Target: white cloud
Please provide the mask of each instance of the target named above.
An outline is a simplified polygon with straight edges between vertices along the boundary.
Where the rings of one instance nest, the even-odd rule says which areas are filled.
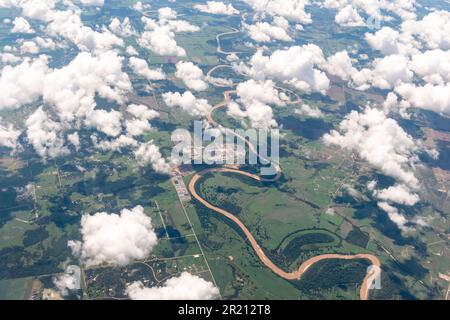
[[[131,56],[136,56],[138,55],[138,51],[132,46],[127,46],[126,51],[127,54]]]
[[[246,112],[243,110],[242,110],[240,105],[234,101],[230,101],[227,106],[227,114],[232,117],[237,118],[245,118],[246,116]]]
[[[80,283],[81,285],[81,275],[80,268],[75,265],[70,265],[66,267],[66,268],[63,274],[53,278],[53,282],[56,287],[58,292],[63,296],[67,296],[71,291],[80,290],[81,288]]]
[[[48,59],[44,55],[36,59],[32,60],[27,58],[20,64],[16,66],[5,66],[1,71],[0,82],[0,86],[2,89],[0,95],[0,109],[13,109],[18,108],[22,105],[30,103],[36,100],[42,93],[45,77],[48,70]]]
[[[112,51],[108,51],[95,56],[85,52],[79,53],[76,58],[67,65],[59,69],[54,70],[45,77],[44,84],[43,97],[45,102],[54,106],[60,119],[67,121],[71,121],[88,116],[94,110],[95,106],[94,98],[96,94],[105,99],[119,103],[125,102],[125,93],[130,92],[132,88],[127,74],[122,71],[122,64],[123,58],[118,56],[116,52]]]
[[[414,171],[414,165],[418,160],[417,154],[420,150],[420,144],[404,131],[395,120],[386,117],[385,112],[372,108],[368,107],[362,112],[353,111],[339,124],[339,131],[334,130],[329,134],[325,134],[324,139],[325,143],[337,145],[343,148],[357,152],[360,157],[367,161],[382,172],[399,180],[408,187],[415,188],[418,186],[418,180],[415,176]]]
[[[64,141],[62,134],[63,128],[61,124],[52,120],[43,109],[41,106],[31,115],[27,119],[25,123],[27,127],[26,131],[28,140],[38,154],[43,158],[54,158],[68,153],[68,149],[64,145]]]
[[[29,34],[34,33],[34,31],[31,27],[28,21],[22,17],[16,17],[13,21],[13,27],[11,30],[12,33],[24,33]]]
[[[122,129],[121,121],[122,119],[122,114],[119,112],[114,110],[108,111],[101,109],[97,109],[92,111],[87,115],[85,120],[85,124],[98,130],[111,137],[117,137],[121,133]]]
[[[150,109],[146,106],[144,105],[130,104],[127,108],[127,112],[137,119],[141,119],[146,120],[148,121],[156,118],[159,117],[159,113],[157,111]]]
[[[399,228],[402,232],[407,232],[413,230],[405,225],[409,222],[403,214],[399,213],[398,209],[392,206],[386,202],[378,202],[378,206],[384,211],[387,213],[391,221],[395,223]]]
[[[80,139],[78,132],[75,132],[67,135],[67,140],[77,149],[75,150],[79,150],[80,146],[81,146]]]
[[[344,80],[349,80],[353,74],[358,71],[352,66],[352,60],[349,56],[347,51],[341,51],[327,58],[327,61],[324,67],[324,70],[331,74],[339,77]]]
[[[258,13],[261,15],[267,14],[273,16],[281,16],[287,19],[304,24],[308,24],[312,22],[311,15],[305,11],[305,6],[310,4],[310,0],[243,0],[248,4]]]
[[[175,35],[167,25],[163,27],[157,27],[152,31],[145,31],[141,36],[138,41],[141,46],[150,50],[159,55],[164,56],[186,56],[186,51],[182,47],[178,46],[175,39]]]
[[[180,276],[171,278],[165,282],[164,286],[148,288],[144,287],[142,283],[135,282],[126,288],[126,293],[132,300],[209,300],[218,298],[219,294],[219,289],[210,282],[184,271]]]
[[[134,72],[139,75],[142,76],[151,81],[158,80],[164,80],[166,77],[164,73],[161,68],[155,69],[150,69],[146,61],[142,59],[134,57],[132,57],[128,60],[130,61],[130,65]]]
[[[446,11],[436,11],[428,14],[421,20],[416,21],[416,20],[405,21],[401,26],[402,32],[408,34],[415,36],[426,45],[429,49],[441,49],[446,50],[450,49],[450,37],[448,36],[450,33],[450,12]]]
[[[315,45],[310,44],[302,46],[294,46],[284,50],[276,50],[269,56],[264,56],[260,50],[250,59],[250,66],[246,71],[256,79],[261,80],[268,78],[272,78],[294,86],[298,89],[308,92],[315,91],[323,93],[329,88],[330,81],[325,74],[315,66],[324,64],[325,60],[321,49]]]
[[[385,21],[392,20],[392,17],[383,15],[382,12],[387,12],[395,14],[404,20],[415,19],[416,16],[415,11],[416,11],[415,0],[325,0],[322,5],[327,8],[341,10],[348,6],[350,6],[363,12],[372,19],[376,21]]]
[[[159,19],[161,20],[173,20],[177,18],[177,12],[169,7],[164,7],[159,9],[158,10]]]
[[[83,5],[94,6],[103,6],[104,4],[104,0],[76,0],[79,2]]]
[[[277,123],[273,118],[273,110],[269,105],[285,106],[286,102],[282,94],[275,88],[275,85],[272,80],[258,81],[251,79],[241,83],[236,87],[236,93],[239,99],[239,103],[243,105],[244,109],[243,111],[237,102],[230,102],[228,105],[228,114],[233,117],[238,118],[243,118],[248,117],[250,121],[251,126],[255,128],[270,128],[277,127]]]
[[[185,62],[181,61],[176,64],[176,71],[175,76],[183,81],[186,86],[190,89],[197,91],[202,91],[207,89],[208,85],[205,80],[205,77],[202,70],[191,62]]]
[[[162,95],[165,102],[167,106],[172,107],[179,107],[191,115],[195,116],[204,115],[208,114],[212,108],[208,101],[204,99],[198,99],[189,91],[187,91],[182,94],[175,92],[176,93],[171,92],[165,93]]]
[[[273,111],[271,107],[267,105],[260,102],[254,102],[246,106],[246,116],[250,119],[251,125],[254,128],[268,129],[278,126],[277,122],[273,119]]]
[[[93,215],[84,215],[81,220],[81,227],[82,241],[77,245],[81,259],[88,266],[106,264],[122,266],[128,264],[134,260],[146,258],[157,243],[157,237],[152,224],[151,218],[146,215],[142,206],[137,206],[132,209],[124,209],[118,214],[109,214],[105,212],[100,212]],[[73,241],[69,245],[74,246]]]
[[[276,105],[281,106],[285,105],[285,102],[280,93],[275,87],[274,81],[268,80],[262,81],[258,81],[251,79],[244,82],[239,83],[236,88],[236,93],[240,100],[244,104],[250,104],[256,101],[263,103]]]
[[[289,42],[294,41],[283,28],[278,26],[274,26],[266,22],[258,22],[252,25],[244,24],[244,28],[252,39],[257,42],[269,42],[273,40],[285,41]]]
[[[364,21],[360,15],[358,14],[357,10],[350,5],[347,5],[347,6],[343,8],[336,14],[335,19],[336,23],[342,26],[349,27],[361,27],[366,25]]]
[[[303,104],[300,108],[295,110],[295,113],[308,116],[312,118],[322,118],[324,115],[322,111],[316,107],[312,107],[306,104]]]
[[[110,23],[109,25],[109,29],[116,34],[121,36],[124,37],[128,37],[132,36],[136,33],[131,25],[129,17],[125,17],[122,22],[117,18],[113,18]]]
[[[12,124],[2,125],[0,121],[0,146],[10,148],[14,150],[17,148],[18,143],[18,139],[21,133],[18,129],[17,131]],[[1,122],[1,117],[0,120]]]
[[[415,205],[420,199],[417,194],[411,192],[410,188],[402,184],[396,184],[396,185],[380,190],[374,190],[374,196],[379,199],[385,202],[391,202],[404,205],[411,206]]]
[[[165,174],[169,173],[169,166],[159,151],[159,148],[155,145],[154,145],[153,141],[149,141],[149,142],[141,144],[138,149],[134,151],[135,158],[139,166],[146,166],[147,164],[151,164],[153,169],[157,172]]]
[[[352,75],[353,81],[356,86],[361,89],[367,89],[370,85],[382,89],[392,89],[396,86],[401,84],[410,82],[413,78],[414,74],[409,68],[409,58],[403,55],[395,54],[397,55],[390,55],[380,59],[375,59],[373,63],[373,69],[363,69],[357,72]]]
[[[169,20],[162,25],[169,27],[171,31],[173,31],[177,33],[184,32],[197,32],[201,29],[197,26],[193,25],[186,21],[182,20]]]
[[[131,104],[127,107],[127,112],[134,117],[131,119],[127,119],[125,123],[126,130],[129,135],[134,136],[139,136],[152,129],[150,124],[149,121],[155,118],[159,117],[159,113],[142,105]]]
[[[450,83],[443,85],[437,85],[427,84],[423,86],[418,86],[414,84],[407,83],[398,85],[395,89],[395,92],[399,94],[410,106],[427,110],[430,110],[442,114],[450,115]]]
[[[0,59],[2,64],[9,65],[17,63],[21,61],[23,60],[19,57],[14,55],[15,54],[7,53],[0,53]]]
[[[51,36],[60,36],[74,43],[80,50],[94,52],[107,51],[116,46],[123,46],[124,44],[123,40],[119,38],[104,27],[101,32],[95,31],[91,28],[84,25],[81,19],[80,14],[70,10],[65,11],[54,11],[51,16],[51,21],[47,26],[46,31]]]
[[[384,27],[373,34],[367,33],[365,35],[366,40],[372,48],[381,51],[384,55],[398,54],[400,50],[399,49],[399,41],[400,33],[397,31],[389,27]]]
[[[227,5],[222,2],[218,1],[206,1],[208,2],[204,5],[202,4],[194,5],[194,8],[202,12],[213,14],[232,15],[236,15],[240,13],[240,12],[233,7],[232,4],[227,4]]]
[[[100,140],[98,136],[96,134],[92,134],[94,135],[91,135],[91,140],[96,148],[103,151],[119,151],[123,149],[124,148],[137,148],[139,145],[138,141],[137,141],[131,136],[129,134],[125,135],[123,134],[116,138],[111,140]]]
[[[58,0],[37,1],[33,0],[4,0],[0,2],[0,7],[9,8],[13,7],[22,9],[22,14],[26,17],[39,20],[48,21],[53,12],[54,7]]]
[[[144,4],[140,1],[136,2],[133,6],[133,9],[137,11],[142,12],[145,10],[149,9],[151,6],[150,4],[146,3]]]
[[[410,69],[417,75],[422,79],[428,83],[438,85],[443,85],[450,82],[450,51],[444,51],[439,49],[435,49],[413,55],[411,60],[409,64]]]
[[[20,47],[20,52],[22,55],[27,54],[38,54],[40,50],[37,44],[33,41],[24,41]]]

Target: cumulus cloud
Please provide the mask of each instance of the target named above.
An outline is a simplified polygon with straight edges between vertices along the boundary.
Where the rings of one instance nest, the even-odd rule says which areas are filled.
[[[130,65],[134,72],[139,75],[151,81],[158,80],[164,80],[166,77],[164,73],[161,68],[155,69],[150,69],[146,61],[142,59],[134,57],[130,57],[129,62],[130,60]]]
[[[420,53],[413,55],[409,64],[409,68],[417,75],[421,77],[425,82],[436,85],[443,85],[450,82],[450,51],[444,51],[440,49],[436,49],[434,50],[430,50]]]
[[[170,107],[179,107],[191,115],[195,116],[204,115],[208,114],[212,107],[206,99],[199,99],[194,96],[191,91],[187,91],[182,94],[175,92],[176,93],[170,92],[162,94],[165,104]]]
[[[18,129],[17,131],[12,124],[8,124],[4,125],[0,122],[0,146],[3,147],[10,148],[14,150],[17,148],[18,143],[18,139],[21,133]],[[1,122],[1,117],[0,120]]]
[[[103,6],[104,4],[104,0],[78,0],[76,1],[84,5],[93,6]]]
[[[119,112],[114,110],[108,111],[101,109],[97,109],[90,112],[87,116],[85,120],[85,125],[92,127],[105,134],[111,137],[116,137],[120,134],[122,130],[122,126],[121,122],[122,118],[122,114]]]
[[[251,6],[258,14],[263,15],[267,14],[271,16],[280,16],[293,21],[304,24],[308,24],[312,22],[311,15],[305,11],[305,6],[310,4],[310,0],[244,0],[247,4]]]
[[[91,140],[96,148],[103,151],[119,151],[125,148],[136,148],[139,146],[139,142],[134,139],[130,134],[122,134],[118,137],[110,140],[106,139],[99,139],[98,135],[94,134],[91,136]]]
[[[175,32],[196,32],[200,30],[200,28],[189,23],[189,22],[182,20],[177,20],[177,12],[167,6],[158,10],[159,21],[144,16],[141,19],[145,26],[145,31],[138,40],[139,45],[144,48],[148,49],[161,56],[175,56],[179,57],[186,56],[186,52],[182,47],[178,46],[175,37]]]
[[[185,62],[181,61],[176,64],[176,71],[175,76],[183,81],[186,86],[190,89],[197,91],[202,91],[207,89],[208,85],[205,80],[205,77],[202,70],[191,62]]]
[[[378,110],[374,108],[367,107],[363,112],[352,111],[339,125],[339,131],[334,130],[329,134],[325,134],[324,139],[325,143],[337,145],[345,149],[351,150],[355,152],[362,158],[367,161],[386,175],[394,177],[409,187],[414,188],[418,187],[418,180],[415,176],[414,171],[414,165],[418,160],[417,154],[420,150],[420,144],[404,131],[395,120],[388,118],[382,110]]]
[[[350,5],[355,10],[359,10],[363,12],[372,19],[376,21],[387,21],[392,19],[392,17],[383,15],[382,12],[386,12],[394,14],[404,20],[415,19],[416,16],[415,11],[416,11],[415,0],[367,0],[363,1],[359,0],[326,0],[322,2],[325,8],[338,9],[338,13]]]
[[[450,49],[450,40],[448,36],[450,32],[450,12],[441,10],[432,12],[427,15],[421,20],[411,20],[403,22],[401,26],[402,32],[416,37],[420,41],[424,43],[429,49],[441,49],[446,50]]]
[[[48,71],[48,60],[46,56],[42,56],[33,60],[27,58],[20,64],[16,66],[6,66],[1,70],[0,83],[2,90],[0,94],[0,109],[14,109],[19,107],[22,105],[30,103],[36,100],[42,93],[45,77]]]
[[[22,17],[16,17],[13,21],[13,27],[11,30],[12,33],[24,33],[29,34],[34,33],[34,31],[31,27],[28,21]]]
[[[257,128],[266,129],[273,128],[278,126],[277,122],[273,118],[273,111],[271,107],[267,105],[257,101],[254,102],[246,106],[246,115],[250,120],[252,128]]]
[[[272,25],[266,22],[258,22],[252,25],[244,24],[244,28],[248,34],[254,41],[259,42],[269,42],[273,40],[292,42],[293,40],[289,35],[285,29],[281,27]]]
[[[21,106],[35,102],[41,97],[49,114],[41,108],[28,118],[26,122],[28,139],[38,154],[44,158],[53,158],[67,153],[67,149],[64,145],[64,134],[67,130],[78,129],[83,125],[91,127],[102,132],[111,137],[117,137],[122,131],[122,114],[116,111],[97,110],[95,100],[96,96],[119,103],[124,103],[126,99],[126,93],[132,91],[131,83],[127,74],[122,71],[122,58],[113,51],[99,52],[95,55],[85,52],[80,53],[67,65],[58,69],[49,69],[46,56],[41,56],[34,59],[25,58],[22,63],[15,66],[6,66],[1,70],[0,82],[5,90],[0,93],[0,109],[17,108]]]
[[[137,206],[132,209],[125,209],[121,210],[120,214],[111,214],[104,212],[100,212],[93,215],[84,215],[81,220],[81,227],[82,241],[78,243],[70,242],[69,244],[75,252],[79,254],[85,265],[89,266],[105,264],[122,266],[128,264],[134,260],[146,258],[157,243],[157,237],[152,224],[151,218],[146,215],[142,206]]]
[[[92,52],[107,51],[116,46],[123,46],[124,44],[123,40],[119,38],[107,29],[105,27],[101,32],[95,31],[89,27],[84,25],[79,14],[81,13],[70,10],[64,11],[52,11],[50,18],[50,23],[47,25],[46,30],[49,35],[54,37],[59,36],[70,41],[76,45],[80,50]]]
[[[52,120],[41,106],[31,115],[27,119],[25,123],[27,127],[26,131],[28,140],[38,154],[43,158],[54,158],[68,153],[68,149],[64,145],[64,139],[62,135],[63,127],[60,123]]]
[[[125,17],[122,22],[117,18],[113,18],[110,23],[109,25],[109,29],[116,34],[121,36],[124,37],[128,37],[132,36],[136,33],[135,32],[128,17]]]
[[[178,46],[175,39],[175,35],[168,26],[161,27],[157,26],[153,31],[145,31],[141,36],[138,41],[141,46],[150,50],[159,55],[164,56],[186,56],[186,51],[182,47]]]
[[[369,33],[364,34],[366,40],[372,48],[379,51],[385,55],[399,54],[405,46],[400,40],[401,36],[399,32],[389,27],[384,27],[379,30],[373,34]]]
[[[436,85],[428,84],[421,86],[409,83],[399,85],[395,88],[395,92],[399,94],[410,106],[433,111],[438,113],[450,115],[450,83],[443,85]]]
[[[265,129],[277,127],[277,123],[273,117],[273,111],[270,105],[284,106],[286,103],[286,97],[276,89],[273,81],[269,80],[261,81],[256,81],[252,79],[241,83],[237,86],[236,91],[239,103],[232,101],[227,105],[228,110],[227,111],[230,116],[240,119],[247,118],[250,120],[250,125],[255,128],[265,128]]]
[[[322,111],[316,107],[312,107],[306,104],[303,104],[301,107],[295,110],[295,113],[302,115],[305,115],[312,118],[322,118],[324,115]]]
[[[314,91],[324,93],[329,87],[330,82],[324,72],[320,71],[317,67],[325,63],[322,51],[318,46],[310,44],[311,45],[293,46],[285,50],[276,50],[269,56],[265,56],[262,51],[258,50],[250,60],[250,67],[243,67],[245,71],[251,75],[256,79],[263,80],[267,78],[272,78],[294,86],[298,89],[308,92]]]
[[[74,146],[76,150],[80,150],[79,149],[81,145],[80,138],[78,132],[75,132],[67,135],[67,140]]]
[[[87,116],[92,113],[95,107],[94,98],[96,94],[103,98],[120,103],[125,102],[125,93],[130,92],[132,88],[127,74],[122,71],[122,64],[123,58],[119,57],[115,51],[107,51],[95,56],[85,52],[78,54],[77,57],[68,64],[60,69],[55,69],[46,76],[44,80],[43,97],[45,102],[54,106],[60,119],[70,121]]]
[[[202,12],[213,14],[232,15],[236,15],[240,13],[240,12],[233,7],[232,4],[227,4],[227,5],[222,2],[218,1],[207,1],[207,3],[206,4],[202,4],[194,5],[194,8]]]
[[[177,17],[177,12],[169,7],[165,7],[158,9],[159,20],[167,20],[176,19]]]
[[[66,267],[65,272],[61,275],[57,276],[53,278],[53,282],[56,287],[57,291],[63,296],[68,296],[71,291],[80,290],[81,288],[80,283],[81,285],[81,275],[80,268],[75,265],[70,265]]]
[[[37,44],[33,41],[23,41],[20,47],[20,52],[22,55],[29,54],[37,54],[41,51],[40,50]]]
[[[347,5],[347,6],[343,8],[336,14],[335,19],[336,23],[342,26],[349,27],[361,27],[366,25],[364,21],[360,15],[358,14],[357,10],[350,5]]]
[[[378,207],[387,213],[390,220],[396,224],[401,231],[406,232],[413,230],[411,228],[407,226],[408,221],[404,215],[399,212],[399,210],[386,202],[378,202]]]
[[[180,276],[171,278],[165,282],[163,286],[149,288],[145,287],[141,282],[135,282],[128,286],[125,293],[133,300],[209,300],[218,298],[219,294],[219,289],[210,282],[184,271]]]
[[[379,199],[385,202],[391,202],[404,205],[411,206],[415,205],[420,199],[417,194],[411,192],[410,188],[402,184],[396,184],[396,185],[380,190],[374,190],[374,196]]]
[[[348,54],[348,52],[344,50],[337,53],[327,58],[327,62],[324,66],[324,70],[331,74],[339,77],[344,80],[349,80],[353,74],[357,72],[356,68],[354,68],[352,64],[352,60]]]
[[[145,166],[151,164],[153,169],[157,172],[165,174],[169,174],[169,166],[166,161],[162,156],[160,152],[158,147],[152,142],[154,141],[149,141],[149,142],[141,144],[138,149],[134,151],[135,158],[139,166]]]
[[[244,104],[250,104],[255,101],[258,101],[262,103],[271,104],[281,106],[285,105],[286,102],[283,97],[280,93],[275,87],[274,81],[268,80],[262,81],[258,81],[251,79],[244,82],[238,84],[236,88],[236,93],[240,100]]]
[[[138,55],[138,51],[132,46],[127,46],[126,51],[126,53],[130,56],[136,56]]]
[[[126,130],[129,135],[134,136],[139,136],[152,129],[150,124],[149,121],[158,117],[159,117],[159,113],[155,110],[149,109],[145,106],[141,105],[132,104],[128,106],[127,111],[132,117],[131,119],[127,119],[125,123]]]
[[[414,73],[409,68],[409,58],[403,55],[396,54],[394,55],[390,55],[379,59],[375,59],[372,64],[373,68],[371,69],[365,68],[353,74],[352,73],[352,78],[357,88],[364,90],[372,86],[382,89],[392,89],[398,85],[409,82],[413,79]]]

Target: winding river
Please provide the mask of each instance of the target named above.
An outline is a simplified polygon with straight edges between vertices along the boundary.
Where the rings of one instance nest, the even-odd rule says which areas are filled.
[[[381,265],[379,258],[375,255],[366,253],[350,255],[344,254],[324,254],[313,257],[303,262],[296,271],[287,272],[276,265],[272,262],[258,243],[248,228],[233,214],[221,208],[214,206],[199,195],[196,190],[196,185],[205,174],[212,173],[221,173],[226,172],[248,177],[256,181],[264,182],[277,181],[281,176],[282,172],[280,164],[275,164],[277,173],[274,178],[269,179],[225,165],[218,168],[208,168],[194,174],[189,183],[188,189],[194,198],[208,208],[224,216],[234,222],[243,232],[249,241],[253,249],[263,264],[279,276],[287,280],[300,280],[306,271],[314,264],[322,260],[337,259],[349,260],[356,259],[364,259],[369,261],[373,267],[369,269],[361,285],[359,295],[361,300],[368,300],[371,285],[379,275],[381,271],[380,267]],[[235,94],[234,90],[224,91],[224,100],[213,107],[207,117],[207,121],[213,126],[221,126],[213,119],[213,112],[220,108],[226,107],[231,100],[231,94]],[[236,33],[239,31],[235,31],[218,35],[217,38],[218,45],[217,52],[224,54],[230,54],[230,52],[223,52],[220,45],[220,35]],[[256,148],[252,145],[250,141],[236,134],[239,139],[243,139],[248,146],[250,151],[256,153]],[[213,68],[209,74],[220,67],[225,67],[224,64]]]

